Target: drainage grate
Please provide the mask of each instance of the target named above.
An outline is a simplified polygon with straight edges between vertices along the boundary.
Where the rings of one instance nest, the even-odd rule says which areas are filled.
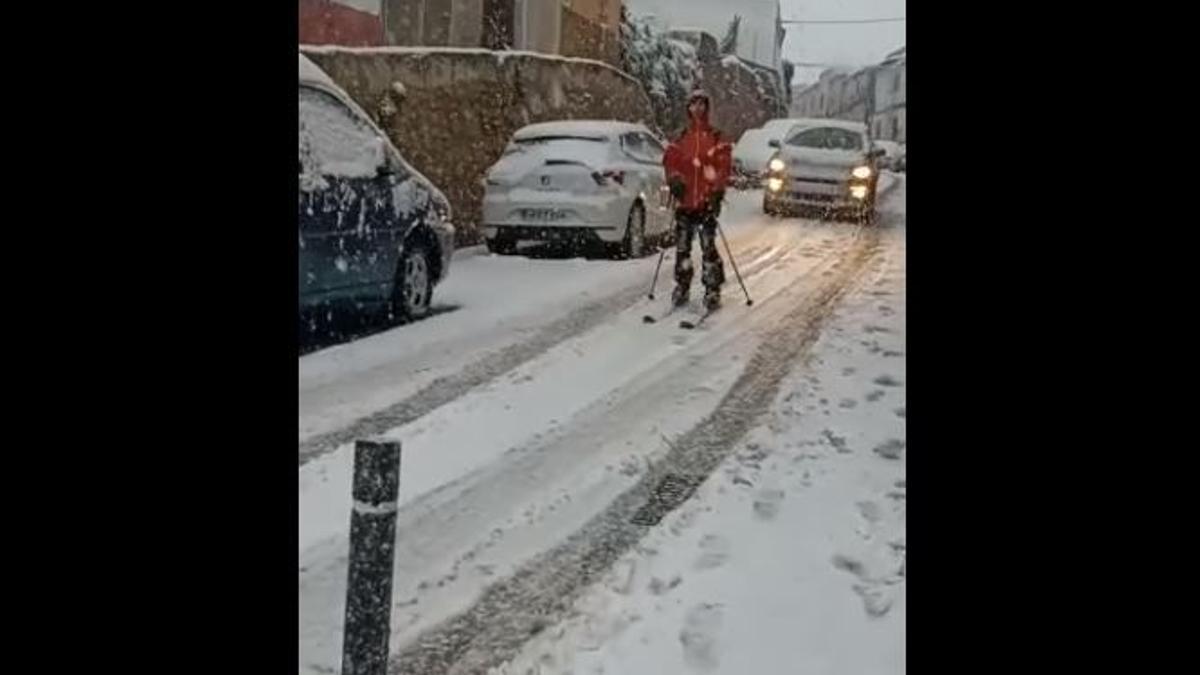
[[[669,473],[662,478],[653,490],[649,501],[639,509],[629,521],[634,524],[651,526],[658,524],[665,515],[680,505],[691,495],[702,480],[703,477]]]

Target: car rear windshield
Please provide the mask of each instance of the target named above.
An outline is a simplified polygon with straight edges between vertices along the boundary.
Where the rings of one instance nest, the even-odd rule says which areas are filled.
[[[553,136],[543,136],[514,139],[507,152],[548,147],[560,148],[574,146],[592,147],[596,144],[602,145],[606,143],[607,139],[600,137],[565,135],[557,135]]]
[[[542,136],[536,137],[516,139],[505,149],[504,156],[519,152],[529,152],[561,158],[572,158],[576,159],[593,158],[606,156],[608,149],[608,139],[595,137],[579,136]]]
[[[863,149],[863,138],[861,134],[845,129],[830,127],[815,127],[798,132],[788,140],[788,145],[796,147],[819,149],[857,151]]]

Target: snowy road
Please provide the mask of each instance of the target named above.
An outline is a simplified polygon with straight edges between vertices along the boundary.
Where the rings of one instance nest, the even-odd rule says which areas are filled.
[[[835,308],[873,272],[903,238],[903,182],[882,199],[882,228],[766,218],[759,213],[759,193],[735,194],[722,220],[756,305],[746,309],[730,269],[725,308],[698,331],[682,332],[673,321],[644,326],[641,315],[661,310],[669,290],[669,273],[660,278],[660,301],[650,304],[644,298],[656,256],[636,261],[536,260],[470,254],[461,256],[437,299],[459,310],[300,358],[300,544],[301,660],[306,672],[336,672],[345,587],[351,440],[377,434],[402,440],[403,454],[392,641],[401,672],[484,672],[518,655],[531,635],[561,620],[595,582],[654,529],[628,522],[660,479],[668,473],[703,481],[772,414],[782,382],[796,374]]]

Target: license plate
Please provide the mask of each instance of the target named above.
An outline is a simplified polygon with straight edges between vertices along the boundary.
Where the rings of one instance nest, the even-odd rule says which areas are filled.
[[[566,212],[560,209],[548,208],[533,208],[529,209],[521,209],[521,217],[530,221],[541,221],[545,222],[560,221],[566,219]]]

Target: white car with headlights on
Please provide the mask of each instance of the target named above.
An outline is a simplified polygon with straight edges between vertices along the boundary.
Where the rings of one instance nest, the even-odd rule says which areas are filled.
[[[869,221],[874,217],[878,170],[877,161],[883,154],[882,149],[872,149],[866,124],[837,120],[825,120],[821,124],[795,128],[779,143],[774,143],[778,151],[768,164],[768,175],[764,193],[763,209],[767,214],[776,215],[809,209],[818,211],[823,215],[847,214],[858,220]]]
[[[665,145],[643,125],[625,122],[576,120],[534,124],[518,130],[496,164],[486,173],[483,206],[483,230],[489,251],[505,254],[515,252],[518,241],[566,241],[579,244],[601,242],[631,258],[645,255],[649,240],[668,240],[674,232],[662,160]]]

